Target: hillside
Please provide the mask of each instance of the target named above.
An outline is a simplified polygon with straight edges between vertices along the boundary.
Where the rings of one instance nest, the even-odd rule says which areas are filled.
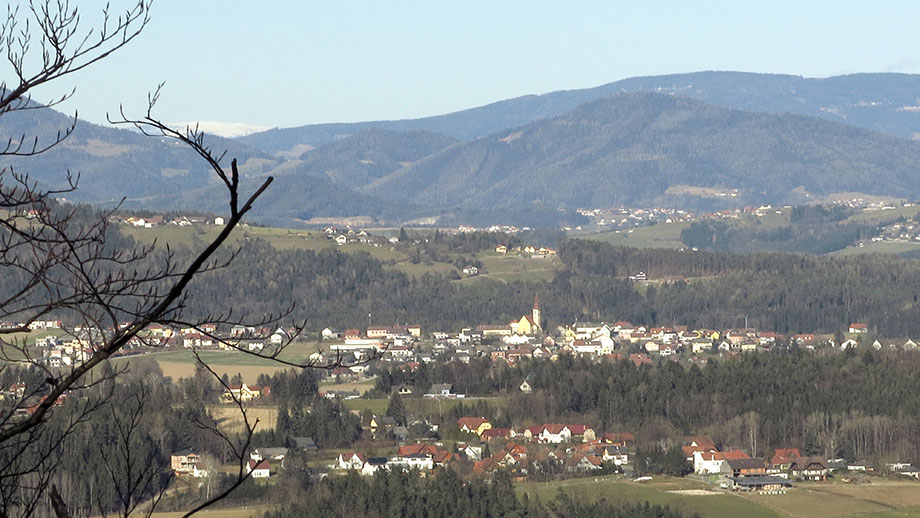
[[[331,218],[340,219],[360,217],[363,225],[376,221],[401,221],[412,216],[417,208],[413,203],[394,204],[376,196],[358,193],[351,189],[337,185],[325,177],[304,176],[292,174],[282,174],[275,177],[275,181],[254,206],[248,218],[259,223],[283,227],[301,227],[313,218]],[[221,186],[212,185],[170,196],[155,197],[130,203],[128,207],[154,210],[195,208],[201,210],[222,213],[226,211],[226,200],[225,189]],[[261,178],[253,178],[243,182],[241,191],[245,193],[253,192],[259,186]]]
[[[93,202],[116,202],[125,196],[130,198],[157,195],[172,195],[217,181],[205,162],[187,147],[174,141],[145,136],[135,131],[95,125],[85,121],[78,121],[75,131],[61,144],[42,154],[32,157],[0,157],[0,166],[11,166],[17,171],[30,174],[32,179],[51,187],[64,187],[67,171],[80,174],[79,190],[67,195],[69,199]],[[17,142],[24,136],[30,147],[33,139],[38,138],[39,147],[53,141],[58,131],[65,131],[72,123],[72,118],[51,109],[34,109],[4,114],[4,124],[0,127],[0,139]],[[237,158],[244,174],[258,173],[275,166],[277,161],[258,149],[230,140],[208,135],[206,141],[218,154],[226,148],[229,156]]]
[[[356,188],[370,183],[426,156],[458,142],[454,139],[434,132],[420,130],[403,133],[387,130],[372,128],[314,150],[306,152],[300,157],[300,163],[293,167],[291,174],[326,177],[339,185],[351,188]]]
[[[677,94],[702,100],[715,105],[742,110],[810,115],[904,137],[911,137],[920,132],[920,110],[917,106],[917,94],[920,90],[920,75],[900,74],[855,74],[825,78],[806,78],[791,75],[709,71],[693,73],[631,78],[591,88],[560,91],[539,95],[528,95],[443,115],[407,120],[320,124],[289,128],[278,128],[241,137],[237,140],[274,154],[322,146],[340,138],[374,127],[397,131],[430,130],[463,140],[471,140],[549,117],[559,116],[582,104],[618,93],[640,91]]]
[[[751,113],[717,107],[693,99],[649,93],[622,94],[586,104],[562,116],[536,122],[461,145],[452,146],[365,187],[364,192],[381,196],[423,199],[429,203],[470,206],[521,205],[536,202],[574,207],[656,204],[685,204],[691,198],[708,195],[704,189],[737,190],[737,197],[715,197],[721,204],[802,202],[808,197],[843,191],[910,197],[920,196],[920,180],[915,173],[920,155],[920,144],[847,125],[799,115]]]

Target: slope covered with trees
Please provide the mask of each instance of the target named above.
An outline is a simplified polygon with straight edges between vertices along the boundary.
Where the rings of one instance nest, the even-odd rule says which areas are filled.
[[[740,191],[738,198],[717,203],[783,203],[797,201],[803,190],[815,196],[847,191],[912,198],[920,194],[920,185],[914,172],[920,156],[919,143],[817,118],[745,112],[723,108],[687,98],[648,93],[634,93],[614,96],[589,103],[558,117],[546,119],[443,150],[367,186],[365,192],[390,197],[422,198],[430,203],[484,207],[499,205],[512,206],[538,202],[574,207],[673,205],[687,187]]]

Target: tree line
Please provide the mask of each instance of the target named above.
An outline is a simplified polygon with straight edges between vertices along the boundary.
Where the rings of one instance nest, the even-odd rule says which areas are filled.
[[[354,473],[339,477],[327,477],[306,489],[298,500],[286,499],[283,508],[266,512],[265,518],[368,517],[400,516],[406,518],[436,518],[459,517],[481,518],[500,517],[535,518],[576,518],[602,516],[614,518],[679,518],[686,515],[679,510],[663,505],[652,505],[648,503],[611,502],[601,499],[586,501],[572,499],[561,490],[553,499],[543,503],[524,492],[519,498],[508,476],[498,475],[492,483],[478,480],[463,481],[450,469],[439,469],[423,479],[418,473],[400,471],[379,471],[372,477],[362,477]]]
[[[559,360],[528,360],[512,366],[484,358],[432,366],[425,377],[453,385],[456,391],[472,396],[503,395],[492,403],[459,404],[432,417],[446,427],[455,426],[456,418],[464,414],[488,417],[497,427],[520,427],[549,422],[585,423],[605,432],[631,431],[650,448],[656,444],[673,444],[689,434],[711,434],[719,446],[745,448],[752,455],[770,455],[772,448],[799,447],[803,453],[856,460],[865,458],[920,461],[920,375],[920,354],[867,350],[822,354],[792,348],[722,360],[712,359],[705,365],[684,365],[672,360],[638,367],[628,360],[601,363],[562,355]],[[376,388],[383,392],[389,383],[413,383],[412,375],[399,370],[381,371]],[[528,394],[517,389],[525,378],[534,390]]]

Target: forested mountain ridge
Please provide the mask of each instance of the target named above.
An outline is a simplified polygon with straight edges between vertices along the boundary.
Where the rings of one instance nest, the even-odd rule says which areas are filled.
[[[64,141],[41,154],[29,157],[0,156],[0,166],[11,166],[18,172],[29,173],[32,179],[53,188],[66,187],[66,171],[80,174],[79,190],[67,194],[68,199],[93,202],[116,202],[123,197],[171,196],[181,192],[217,182],[208,165],[190,149],[176,142],[147,136],[121,127],[104,127],[80,120],[72,133]],[[39,149],[51,144],[60,131],[63,135],[73,123],[73,118],[51,109],[31,109],[4,114],[4,124],[0,128],[0,140],[15,143],[24,140],[23,150],[31,149],[36,138]],[[225,149],[228,157],[237,158],[244,175],[260,173],[274,167],[278,161],[262,151],[244,144],[214,136],[207,136],[207,144],[219,154]]]
[[[300,161],[288,174],[297,175],[324,176],[342,186],[354,189],[368,184],[428,155],[454,144],[457,140],[438,133],[422,130],[416,130],[403,133],[376,128],[371,128],[317,149],[305,152],[300,157]]]
[[[804,78],[800,76],[724,71],[706,71],[691,73],[629,78],[590,88],[558,91],[539,95],[527,95],[447,114],[416,119],[346,123],[315,124],[291,128],[276,128],[237,139],[271,153],[288,151],[299,146],[318,147],[371,127],[402,131],[423,129],[438,132],[463,140],[472,140],[541,119],[558,116],[588,102],[619,93],[641,91],[676,94],[699,99],[720,106],[742,110],[810,115],[904,137],[911,137],[920,132],[920,112],[915,110],[920,89],[920,75],[889,73],[854,74],[824,78]]]
[[[382,323],[417,323],[427,329],[458,330],[464,326],[507,322],[529,311],[534,294],[538,294],[549,327],[580,321],[627,321],[648,326],[686,325],[693,329],[728,329],[743,326],[746,319],[756,329],[781,333],[835,333],[853,322],[869,322],[882,336],[920,339],[920,262],[888,256],[814,257],[774,253],[747,254],[633,249],[584,240],[565,240],[558,253],[563,264],[550,281],[452,282],[450,276],[429,273],[413,277],[389,268],[366,253],[345,253],[336,248],[319,251],[277,250],[258,240],[246,241],[230,268],[209,273],[196,280],[188,305],[189,309],[223,307],[232,300],[243,318],[281,312],[295,304],[297,318],[304,321],[308,330],[317,331],[328,326],[344,329],[365,326],[368,312]],[[626,278],[628,274],[644,270],[653,281],[644,290]],[[655,279],[683,277],[688,280],[660,284]]]
[[[793,203],[806,193],[821,195],[844,191],[912,197],[920,195],[920,183],[915,173],[920,157],[920,143],[811,117],[747,112],[722,108],[684,97],[646,93],[630,93],[597,100],[556,118],[542,120],[443,150],[365,187],[363,192],[387,197],[404,196],[436,203],[477,206],[514,205],[541,202],[553,205],[585,207],[610,206],[675,205],[687,196],[683,187],[733,189],[741,192],[734,203]]]
[[[569,110],[467,142],[426,130],[401,132],[372,127],[356,134],[343,134],[326,145],[285,160],[248,146],[208,135],[208,146],[240,161],[243,181],[253,183],[271,173],[277,180],[271,200],[261,202],[251,217],[274,225],[301,226],[312,218],[364,217],[389,224],[416,222],[486,226],[498,223],[525,226],[578,226],[574,208],[621,206],[672,206],[705,210],[766,203],[802,203],[827,194],[845,191],[905,198],[920,197],[920,183],[914,173],[920,163],[920,143],[809,116],[734,111],[685,97],[644,92],[614,95],[571,106],[540,95],[543,108],[534,112],[543,116],[564,105]],[[174,144],[128,131],[81,122],[68,140],[28,162],[7,157],[0,165],[11,165],[49,186],[60,187],[68,170],[81,172],[81,188],[67,198],[98,203],[113,203],[127,196],[129,207],[151,210],[182,209],[223,210],[211,191],[216,182],[196,155]],[[900,106],[899,116],[920,117],[903,98],[915,76],[871,76],[827,79],[838,103],[868,98],[873,84],[883,93],[888,80],[898,95],[883,102],[857,102],[854,109]],[[771,107],[743,94],[750,74],[704,73],[669,77],[667,82],[647,83],[641,77],[622,84],[644,89],[649,84],[681,84],[689,78],[699,79],[696,89],[659,86],[660,91],[682,94],[722,91],[705,85],[719,84],[750,108],[767,109]],[[46,109],[12,113],[0,134],[16,141],[24,135],[46,141],[70,124],[69,117]],[[764,76],[775,92],[781,91],[793,76]],[[832,98],[827,91],[816,98]]]

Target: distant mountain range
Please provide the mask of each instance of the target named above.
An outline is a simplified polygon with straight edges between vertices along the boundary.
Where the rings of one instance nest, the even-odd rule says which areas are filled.
[[[920,143],[839,123],[799,115],[754,113],[722,108],[684,97],[647,93],[627,93],[587,103],[561,116],[542,120],[442,150],[364,187],[361,191],[390,198],[399,195],[436,204],[487,207],[538,202],[556,206],[578,207],[674,205],[689,193],[735,192],[740,204],[801,202],[803,194],[822,195],[845,191],[906,197],[920,195]]]
[[[789,75],[734,72],[700,72],[696,73],[631,78],[591,88],[523,96],[449,114],[409,120],[322,124],[270,130],[241,137],[240,141],[272,153],[319,147],[371,127],[389,129],[395,131],[426,130],[438,132],[462,140],[471,140],[541,119],[561,115],[585,103],[620,93],[640,91],[678,95],[699,99],[715,105],[743,110],[773,113],[791,113],[814,116],[909,138],[920,133],[920,75],[888,73],[856,74],[826,78],[807,78]]]
[[[920,197],[920,144],[909,138],[920,132],[920,76],[897,74],[861,74],[824,79],[727,72],[702,73],[630,79],[594,88],[522,97],[442,116],[412,120],[318,125],[265,131],[231,140],[212,137],[211,146],[240,160],[247,186],[272,173],[278,179],[252,216],[272,224],[301,225],[315,218],[368,217],[386,223],[427,222],[512,222],[524,225],[549,225],[577,221],[573,208],[653,205],[710,208],[768,203],[800,203],[843,191],[915,199]],[[213,178],[199,159],[176,143],[82,122],[68,142],[39,157],[3,161],[51,186],[61,181],[65,169],[82,171],[81,189],[68,198],[106,203],[128,196],[128,206],[157,210],[187,208],[222,210],[225,203]],[[32,110],[4,116],[0,136],[16,140],[23,134],[46,136],[67,125],[68,118],[50,110]]]
[[[79,190],[66,194],[67,199],[99,203],[115,203],[123,197],[134,198],[145,198],[157,196],[169,196],[218,182],[207,166],[191,149],[172,140],[148,137],[131,130],[96,125],[80,120],[74,132],[65,141],[46,152],[32,157],[0,157],[0,166],[11,166],[17,171],[30,174],[31,179],[47,187],[59,188],[64,186],[67,171],[80,174]],[[53,141],[58,131],[64,131],[72,124],[73,118],[50,109],[32,109],[4,114],[0,126],[0,140],[17,142],[24,138],[28,149],[36,136],[40,147]],[[261,172],[263,166],[267,164],[273,167],[281,161],[263,151],[231,140],[211,136],[207,142],[216,150],[226,150],[242,164],[245,172]]]

